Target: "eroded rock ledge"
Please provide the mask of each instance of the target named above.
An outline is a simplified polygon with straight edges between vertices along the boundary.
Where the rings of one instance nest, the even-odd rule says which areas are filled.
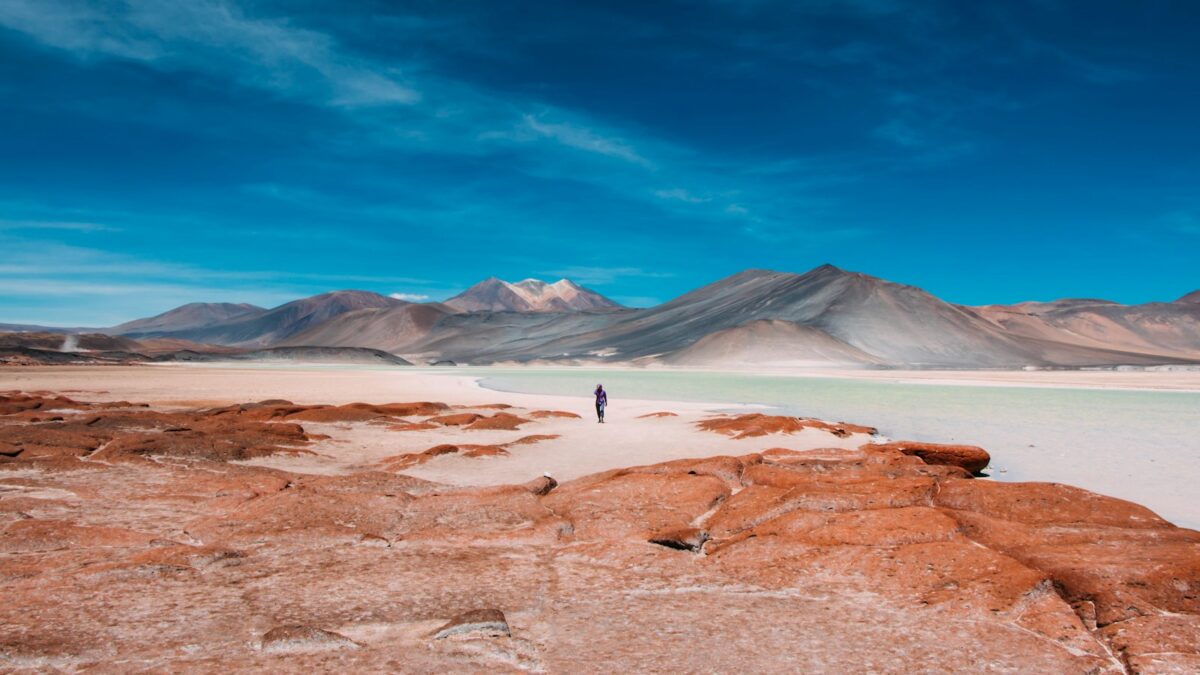
[[[321,477],[229,462],[262,454],[306,452],[316,438],[300,424],[307,420],[400,425],[448,414],[449,406],[433,403],[312,407],[275,401],[211,410],[162,412],[126,404],[91,405],[45,393],[0,396],[0,659],[0,670],[81,669],[94,666],[158,670],[468,670],[489,668],[563,672],[590,669],[700,671],[857,671],[1193,672],[1200,667],[1200,533],[1172,526],[1143,507],[1059,484],[978,481],[958,459],[979,460],[966,450],[937,455],[891,444],[798,452],[786,448],[614,470],[563,483],[542,476],[525,485],[461,489],[375,469]],[[455,444],[473,432],[432,422]],[[731,434],[776,424],[756,418]]]

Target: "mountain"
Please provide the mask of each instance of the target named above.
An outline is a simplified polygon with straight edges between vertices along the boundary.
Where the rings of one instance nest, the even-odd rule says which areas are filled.
[[[589,335],[581,335],[546,345],[545,351],[570,353],[608,351],[621,360],[666,354],[685,348],[709,333],[761,320],[780,320],[814,328],[886,363],[928,366],[1019,366],[1038,360],[1031,349],[1006,335],[1002,330],[966,310],[944,302],[919,289],[824,265],[801,275],[763,270],[748,270],[696,290]]]
[[[1200,359],[1200,303],[1188,301],[1195,293],[1172,303],[1155,302],[1136,305],[1124,305],[1106,300],[1084,299],[1067,299],[1044,303],[1030,302],[1007,306],[997,305],[972,308],[976,313],[1015,336],[1091,348],[1156,355]]]
[[[152,317],[130,321],[108,329],[107,333],[136,337],[140,335],[158,335],[177,331],[207,327],[215,324],[266,312],[266,309],[250,304],[216,303],[189,303]]]
[[[618,304],[591,290],[582,287],[564,278],[552,284],[534,279],[527,279],[514,284],[492,277],[473,286],[462,293],[446,301],[445,305],[462,312],[493,311],[539,312],[557,312],[612,309],[621,308]]]
[[[138,336],[179,338],[203,343],[252,347],[273,345],[339,315],[359,309],[401,306],[409,303],[370,292],[348,290],[322,294],[290,302],[269,310],[251,311],[209,324],[190,328],[141,332]]]
[[[541,359],[631,361],[702,361],[706,364],[792,360],[841,364],[854,361],[897,366],[958,368],[1178,363],[1190,360],[1185,355],[1127,349],[1125,345],[1076,344],[1053,339],[1053,335],[1017,335],[972,308],[949,304],[919,289],[826,265],[802,274],[749,269],[649,309],[596,314],[568,320],[571,315],[549,315],[545,321],[510,318],[484,312],[444,318],[431,331],[423,349],[458,362],[524,361]],[[794,324],[792,328],[770,322]]]
[[[710,366],[820,366],[982,368],[1063,367],[1200,363],[1200,291],[1174,301],[1127,305],[1092,298],[973,307],[950,304],[919,288],[825,265],[801,274],[760,270],[742,271],[650,309],[627,309],[565,280],[552,284],[531,280],[513,284],[490,278],[445,303],[414,304],[363,291],[340,291],[302,299],[268,310],[246,305],[196,304],[116,327],[141,340],[158,339],[155,351],[168,351],[183,340],[250,349],[266,347],[374,349],[420,361],[448,359],[460,363],[533,362],[626,362]],[[62,335],[42,338],[47,348],[62,340]]]
[[[282,341],[281,346],[319,345],[324,346],[371,348],[394,353],[405,353],[426,338],[439,320],[454,314],[455,310],[439,303],[424,304],[409,304],[380,308],[365,308],[344,313],[331,320],[313,326]]]
[[[673,365],[698,366],[784,366],[797,367],[843,365],[848,366],[881,365],[881,360],[829,335],[820,329],[780,320],[762,319],[711,333],[701,338],[691,345],[662,357],[661,362]]]

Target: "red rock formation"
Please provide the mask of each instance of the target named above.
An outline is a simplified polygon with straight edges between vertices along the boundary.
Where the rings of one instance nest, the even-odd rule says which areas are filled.
[[[529,413],[529,417],[534,419],[557,418],[579,419],[582,417],[575,413],[563,411],[540,410]]]
[[[455,413],[428,418],[427,422],[443,426],[465,426],[474,422],[484,417],[475,413]]]
[[[277,402],[226,412],[72,408],[60,422],[32,423],[18,416],[31,409],[19,400],[0,421],[0,626],[0,670],[104,670],[121,663],[156,671],[445,671],[524,670],[567,672],[604,666],[618,671],[838,671],[1191,672],[1200,664],[1200,533],[1173,527],[1142,507],[1062,485],[974,480],[963,467],[884,445],[797,452],[783,449],[614,470],[557,485],[549,476],[511,487],[453,488],[379,470],[321,477],[227,462],[237,454],[212,447],[299,447],[298,426],[285,415],[260,419],[254,411],[286,404]],[[115,451],[127,461],[97,462],[96,455],[145,443],[171,454],[171,461],[146,461]],[[440,426],[449,442],[467,432]]]
[[[667,411],[661,411],[659,412],[649,413],[644,415],[638,416],[638,419],[658,418],[671,417],[675,417],[679,416],[675,413]]]
[[[990,461],[990,454],[983,449],[975,446],[963,445],[953,445],[906,441],[897,441],[884,444],[877,444],[872,447],[878,450],[895,449],[907,455],[917,456],[928,464],[955,466],[960,467],[971,473],[976,474],[985,469]]]
[[[830,423],[819,420],[782,416],[765,415],[760,413],[752,413],[730,417],[722,416],[701,421],[698,425],[701,429],[732,436],[736,439],[763,436],[776,433],[791,434],[809,428],[824,430],[839,437],[846,437],[856,433],[873,435],[877,433],[875,428],[843,423]]]
[[[523,424],[529,423],[531,421],[508,413],[497,413],[490,417],[480,417],[464,427],[469,430],[516,430]]]
[[[417,453],[407,453],[387,458],[378,463],[379,468],[388,471],[397,471],[413,466],[425,463],[439,456],[454,454],[475,458],[481,457],[504,456],[509,455],[508,448],[518,445],[528,445],[547,440],[558,438],[558,435],[530,435],[505,444],[482,445],[476,444],[441,444]]]

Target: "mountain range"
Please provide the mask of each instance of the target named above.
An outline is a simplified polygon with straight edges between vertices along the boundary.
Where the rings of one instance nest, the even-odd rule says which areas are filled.
[[[245,349],[305,347],[378,349],[416,362],[449,360],[461,363],[553,361],[562,363],[607,362],[701,366],[809,366],[978,368],[1071,367],[1200,363],[1200,290],[1172,301],[1127,305],[1101,300],[1079,299],[972,307],[948,303],[919,288],[825,265],[802,274],[757,270],[742,271],[652,308],[629,309],[566,279],[551,283],[530,279],[512,284],[493,277],[442,303],[413,303],[364,291],[339,291],[297,300],[272,309],[230,303],[194,304],[99,331],[135,339],[177,340]]]

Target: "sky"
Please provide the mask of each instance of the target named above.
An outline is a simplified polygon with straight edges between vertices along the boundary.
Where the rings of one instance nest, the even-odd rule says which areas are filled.
[[[630,306],[650,306],[749,267],[799,272],[827,263],[923,288],[948,301],[970,305],[1093,296],[1129,303],[1176,299],[1200,283],[1200,2],[1102,1],[904,2],[900,0],[722,0],[609,2],[142,0],[0,0],[0,322],[102,327],[196,301],[252,302],[266,307],[329,290],[357,288],[419,301],[444,299],[482,279],[569,278]]]

